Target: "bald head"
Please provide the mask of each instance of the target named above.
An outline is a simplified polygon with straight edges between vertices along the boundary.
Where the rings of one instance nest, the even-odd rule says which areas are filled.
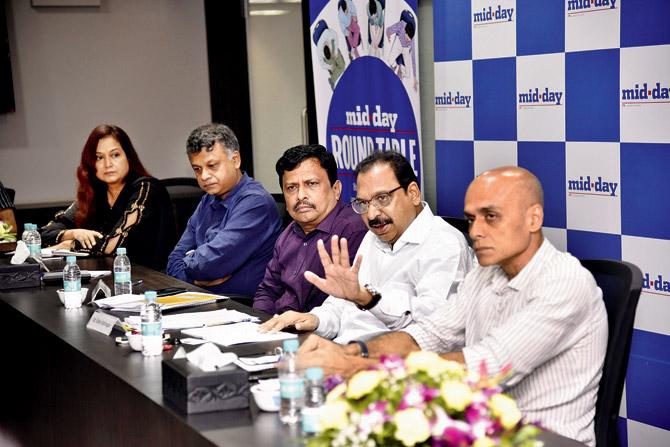
[[[544,208],[544,196],[542,187],[538,178],[532,173],[526,169],[516,166],[505,166],[486,171],[482,173],[473,180],[472,185],[479,181],[488,183],[492,186],[508,188],[510,193],[517,194],[522,206],[526,208],[537,204]]]
[[[508,166],[485,171],[472,181],[466,193],[464,213],[470,224],[470,237],[480,264],[484,266],[496,264],[501,266],[510,278],[516,275],[527,263],[542,243],[543,203],[543,191],[538,178],[526,169],[514,166]]]

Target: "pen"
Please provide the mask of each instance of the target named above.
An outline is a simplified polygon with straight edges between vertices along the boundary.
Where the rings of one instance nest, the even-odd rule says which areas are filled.
[[[139,286],[143,284],[143,280],[139,280],[134,282],[133,281],[132,286],[133,288]]]

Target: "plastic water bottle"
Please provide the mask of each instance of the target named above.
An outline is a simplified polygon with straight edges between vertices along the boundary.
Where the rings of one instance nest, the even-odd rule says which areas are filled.
[[[31,256],[41,256],[41,237],[37,229],[37,224],[25,224],[22,239],[26,244],[29,250]]]
[[[27,241],[32,225],[31,223],[25,223],[24,226],[24,230],[22,234],[22,240],[27,246]]]
[[[304,404],[304,394],[305,390],[303,372],[297,365],[297,352],[299,344],[297,339],[291,339],[283,341],[283,354],[278,366],[278,373],[280,384],[280,410],[279,415],[282,422],[288,424],[294,424],[299,422],[302,408]]]
[[[305,402],[302,411],[302,429],[304,434],[308,436],[317,434],[320,430],[320,420],[321,408],[325,401],[325,396],[323,382],[323,370],[317,367],[313,367],[306,370]]]
[[[116,248],[116,256],[113,264],[114,280],[114,295],[128,294],[132,294],[131,271],[131,265],[129,259],[126,254],[126,248],[122,247]]]
[[[76,263],[76,256],[67,256],[66,261],[66,265],[63,270],[64,305],[67,308],[81,307],[81,275],[80,270]]]
[[[146,291],[144,295],[146,301],[143,305],[140,312],[141,320],[141,325],[142,341],[143,347],[142,352],[144,356],[156,356],[161,354],[163,350],[162,317],[160,307],[156,300],[157,296],[155,291]]]

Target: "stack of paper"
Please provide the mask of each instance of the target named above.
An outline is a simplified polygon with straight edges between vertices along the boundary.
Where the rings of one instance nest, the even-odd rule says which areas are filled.
[[[162,327],[166,330],[191,328],[229,324],[232,323],[252,321],[258,321],[258,318],[245,313],[234,310],[224,309],[205,312],[193,312],[169,315],[162,316]],[[139,328],[141,321],[139,316],[132,316],[125,318],[125,321],[135,328]]]
[[[165,296],[156,298],[156,302],[160,304],[163,311],[182,308],[193,307],[213,303],[220,300],[225,300],[229,297],[205,293],[193,292],[186,292],[175,295]],[[103,299],[94,301],[100,308],[107,309],[130,312],[139,312],[141,307],[145,301],[144,296],[135,294],[122,294]]]
[[[297,337],[297,335],[284,332],[270,333],[262,333],[258,332],[259,324],[250,322],[242,322],[233,324],[226,325],[183,330],[182,333],[194,337],[202,338],[222,346],[227,346],[244,343],[272,341],[293,338]]]

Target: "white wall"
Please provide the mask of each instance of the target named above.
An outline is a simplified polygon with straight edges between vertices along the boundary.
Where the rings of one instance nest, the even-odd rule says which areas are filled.
[[[274,167],[277,160],[286,149],[302,143],[301,111],[306,105],[306,95],[302,33],[301,4],[280,4],[281,9],[288,10],[290,14],[274,16],[248,16],[247,28],[252,125],[252,135],[254,151],[254,177],[259,181],[271,192],[281,192]],[[277,5],[272,5],[272,9],[278,9]]]
[[[185,141],[192,128],[211,120],[203,1],[163,0],[103,0],[100,8],[32,8],[29,0],[11,0],[6,3],[13,77],[17,112],[0,115],[0,181],[17,190],[16,205],[71,200],[75,190],[75,171],[84,141],[93,127],[104,122],[117,124],[127,131],[148,170],[158,178],[192,175],[185,153]]]

